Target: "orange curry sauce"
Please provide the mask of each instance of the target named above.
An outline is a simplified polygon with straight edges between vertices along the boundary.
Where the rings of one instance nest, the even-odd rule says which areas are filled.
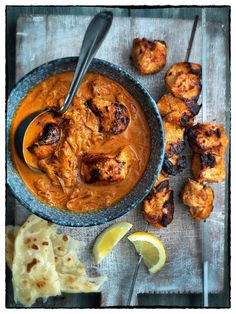
[[[108,78],[93,72],[87,73],[69,109],[63,114],[62,119],[70,120],[69,129],[64,140],[59,159],[60,175],[56,174],[50,167],[43,173],[33,171],[20,160],[15,150],[14,143],[14,138],[17,127],[27,116],[36,111],[57,105],[61,105],[67,93],[73,75],[72,71],[55,75],[42,82],[33,88],[22,101],[16,112],[12,122],[10,138],[11,142],[11,155],[16,168],[29,190],[40,200],[48,205],[75,212],[83,212],[94,211],[114,204],[130,192],[140,179],[146,168],[149,160],[151,143],[150,130],[145,116],[139,104],[121,85]],[[132,157],[126,177],[121,181],[112,183],[104,182],[99,182],[88,184],[83,181],[80,175],[81,156],[85,153],[114,154],[123,147],[128,147],[132,153]],[[126,129],[118,135],[105,136],[98,130],[98,119],[90,109],[85,105],[86,101],[97,97],[113,102],[117,102],[126,106],[129,116],[129,123]],[[26,138],[27,146],[33,143],[37,138],[41,127],[35,126]],[[25,146],[24,150],[27,154],[31,154]]]

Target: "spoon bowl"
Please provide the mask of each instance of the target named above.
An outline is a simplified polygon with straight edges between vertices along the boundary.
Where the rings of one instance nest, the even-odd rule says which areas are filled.
[[[6,150],[7,168],[7,182],[12,192],[21,204],[31,212],[45,219],[61,225],[84,227],[102,224],[122,216],[140,203],[149,192],[161,170],[165,151],[164,138],[164,134],[162,120],[155,101],[139,81],[130,75],[126,70],[119,66],[104,60],[94,58],[89,67],[88,72],[94,72],[105,76],[113,80],[125,88],[139,103],[145,115],[150,128],[151,136],[151,155],[146,169],[142,177],[136,186],[132,189],[130,193],[114,205],[102,209],[95,212],[75,213],[49,206],[43,203],[30,191],[17,171],[12,159],[11,149],[13,142],[11,145],[11,128],[15,113],[20,103],[32,88],[41,82],[53,75],[64,72],[70,72],[75,70],[78,59],[77,57],[67,57],[48,62],[40,66],[29,73],[20,81],[17,84],[11,92],[8,99],[7,106],[7,146]]]
[[[33,128],[32,127],[35,123],[35,121],[42,118],[44,114],[49,113],[56,115],[62,115],[69,107],[73,99],[73,98],[79,87],[93,58],[100,47],[108,32],[112,23],[113,17],[113,13],[109,11],[105,11],[99,13],[93,18],[88,27],[85,34],[82,45],[79,58],[70,87],[66,96],[64,102],[60,108],[48,108],[43,110],[39,112],[36,112],[27,117],[19,126],[16,132],[15,143],[16,150],[19,156],[27,165],[31,169],[35,171],[41,171],[37,165],[37,161],[27,149],[25,142],[27,138],[27,134],[30,133]]]

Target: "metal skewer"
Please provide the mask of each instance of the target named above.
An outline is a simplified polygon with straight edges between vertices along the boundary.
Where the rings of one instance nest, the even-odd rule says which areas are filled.
[[[138,274],[139,268],[142,260],[142,256],[140,256],[136,265],[134,273],[132,279],[129,293],[127,302],[127,306],[130,306],[133,294],[136,281]],[[195,35],[196,30],[198,22],[199,16],[195,16],[194,22],[192,28],[187,50],[185,58],[185,62],[188,62],[192,47],[193,42]],[[145,228],[145,232],[147,232],[148,228],[148,223],[146,222]]]
[[[194,38],[198,22],[199,18],[198,14],[197,16],[195,16],[194,22],[192,28],[191,35],[190,37],[188,46],[185,58],[185,61],[188,62],[189,60],[190,55],[191,51]]]
[[[208,307],[208,292],[209,294],[208,287],[208,223],[206,219],[205,221],[201,222],[202,238],[202,256],[203,278],[203,303],[204,307]],[[206,38],[206,9],[202,9],[201,19],[202,33],[202,121],[204,122],[206,119],[206,88],[207,84],[206,79],[206,68],[207,64],[206,55],[207,51]]]
[[[136,265],[135,270],[133,275],[130,289],[128,298],[127,302],[127,306],[130,306],[133,294],[134,288],[136,281],[140,265],[142,260],[142,256],[140,256]],[[145,228],[145,232],[149,231],[148,230],[148,224],[146,221]]]

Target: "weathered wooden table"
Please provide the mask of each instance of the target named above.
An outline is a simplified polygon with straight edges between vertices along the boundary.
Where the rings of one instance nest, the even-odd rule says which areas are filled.
[[[115,17],[110,31],[96,57],[118,64],[127,70],[140,81],[149,91],[153,98],[157,100],[165,90],[164,81],[164,74],[170,65],[184,60],[193,20],[179,19],[122,17]],[[166,267],[157,275],[153,277],[149,276],[143,264],[138,275],[132,306],[137,304],[136,295],[142,293],[200,294],[202,290],[201,249],[201,237],[199,223],[191,219],[186,208],[181,204],[178,198],[179,192],[186,179],[191,176],[188,163],[188,168],[180,176],[171,178],[171,184],[175,192],[175,213],[174,222],[165,229],[158,230],[150,226],[149,231],[159,237],[165,244],[168,255],[168,261]],[[82,41],[83,35],[91,17],[79,15],[22,15],[17,19],[16,38],[16,82],[33,68],[53,59],[67,56],[78,55]],[[72,235],[86,241],[86,248],[80,258],[85,261],[90,268],[102,274],[107,274],[109,278],[108,282],[104,284],[102,291],[102,306],[124,306],[126,301],[134,266],[137,260],[137,256],[127,239],[123,239],[115,249],[106,259],[99,268],[95,268],[92,261],[90,248],[95,237],[106,227],[111,223],[89,228],[61,228]],[[207,25],[207,70],[208,74],[207,89],[207,107],[205,108],[207,121],[215,121],[226,126],[227,133],[229,133],[229,120],[230,114],[228,72],[229,67],[227,34],[223,24],[210,22]],[[221,294],[226,288],[226,280],[225,260],[227,252],[225,246],[228,215],[228,174],[225,182],[213,185],[215,193],[214,211],[209,219],[209,289],[212,294]],[[129,57],[132,40],[136,37],[165,40],[168,46],[168,62],[163,72],[151,76],[141,77],[130,62]],[[140,213],[140,206],[116,221],[130,221],[133,225],[132,232],[144,229],[144,221]],[[21,223],[29,213],[10,195],[8,201],[8,212],[13,208],[15,223]],[[201,25],[198,25],[190,59],[191,62],[201,63]],[[57,306],[57,301],[49,300],[45,306]],[[66,295],[62,304],[70,308]],[[190,161],[190,150],[186,148],[185,154]],[[196,120],[202,121],[201,111]],[[14,306],[11,296],[9,305]],[[162,305],[169,306],[168,301]],[[71,306],[77,301],[73,299]],[[228,153],[226,159],[228,167]]]

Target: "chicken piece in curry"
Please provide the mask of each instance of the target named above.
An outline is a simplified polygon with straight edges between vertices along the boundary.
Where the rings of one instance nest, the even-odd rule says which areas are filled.
[[[162,171],[159,176],[154,185],[151,191],[144,201],[142,209],[142,213],[145,220],[150,224],[157,228],[165,227],[172,222],[174,213],[174,209],[173,192],[169,186],[169,179],[167,174]]]
[[[182,201],[185,205],[189,207],[189,210],[192,217],[197,220],[203,220],[209,217],[213,209],[214,192],[210,186],[204,185],[191,179],[188,179],[180,194],[180,197]]]
[[[201,65],[187,62],[177,63],[172,65],[168,70],[165,76],[166,85],[169,91],[176,97],[181,99],[185,101],[197,101],[201,92],[201,72],[202,70]]]
[[[82,158],[81,172],[81,176],[86,183],[105,182],[109,183],[114,182],[118,182],[124,180],[128,172],[132,153],[127,146],[113,156],[109,155],[101,154],[93,154],[85,153]]]
[[[129,116],[127,108],[124,105],[117,102],[110,102],[109,100],[105,100],[99,97],[90,100],[92,101],[88,100],[85,104],[95,115],[99,120],[99,131],[108,134],[118,135],[126,129],[129,123]]]
[[[61,128],[58,124],[54,123],[46,123],[42,131],[42,134],[40,134],[38,140],[28,147],[27,148],[30,152],[36,156],[38,160],[42,159],[46,159],[52,156],[60,139],[61,135]]]
[[[145,38],[141,39],[136,37],[133,41],[133,45],[131,53],[131,58],[133,62],[142,75],[144,75],[156,73],[162,70],[166,64],[167,58],[167,47],[165,42],[157,40],[151,41]]]
[[[195,179],[199,182],[215,182],[215,183],[224,181],[226,173],[225,170],[225,161],[223,157],[215,155],[209,154],[199,154],[195,153],[192,158],[192,171]]]
[[[32,113],[48,108],[62,105],[67,93],[73,76],[73,72],[65,72],[50,77],[33,88],[24,98],[14,116],[11,129],[11,155],[16,168],[29,190],[42,201],[51,206],[76,212],[84,212],[93,211],[110,206],[117,202],[129,193],[141,178],[147,166],[150,157],[151,141],[150,130],[145,115],[137,101],[127,90],[116,82],[100,74],[91,72],[86,74],[68,110],[60,116],[54,116],[50,113],[44,114],[33,122],[29,132],[25,136],[23,152],[42,172],[32,171],[17,155],[14,144],[14,138],[17,128],[21,122]]]
[[[187,133],[188,141],[190,146],[194,152],[202,154],[213,154],[221,156],[225,155],[228,140],[223,126],[212,123],[197,123],[197,124],[187,129]]]

